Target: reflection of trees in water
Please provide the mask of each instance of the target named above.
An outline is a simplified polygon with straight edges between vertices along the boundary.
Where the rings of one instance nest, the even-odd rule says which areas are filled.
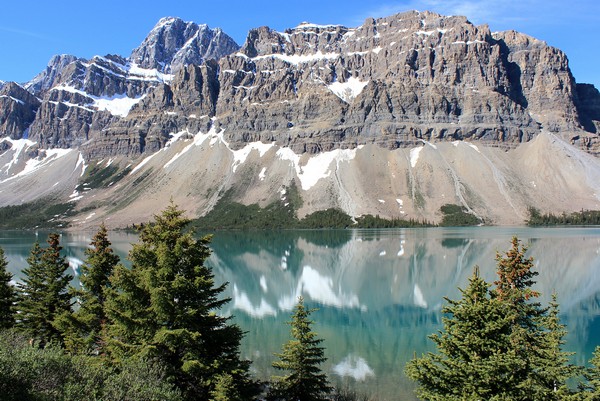
[[[316,322],[315,328],[326,341],[329,374],[340,363],[362,359],[375,374],[357,384],[389,393],[389,399],[413,399],[411,383],[404,379],[403,366],[414,354],[433,349],[426,336],[441,328],[439,309],[445,296],[456,300],[460,295],[457,287],[464,288],[474,265],[480,265],[482,275],[489,283],[495,280],[495,254],[507,250],[512,232],[504,228],[464,229],[249,231],[216,232],[210,245],[213,252],[208,264],[213,267],[217,283],[230,282],[225,295],[233,298],[224,313],[233,315],[247,335],[243,342],[244,356],[253,359],[256,372],[270,372],[272,356],[288,338],[289,327],[285,324],[297,295],[304,295],[308,306],[316,306],[320,308],[313,316]],[[566,349],[577,353],[576,362],[582,364],[590,357],[600,332],[600,233],[565,229],[541,230],[521,228],[518,233],[536,261],[538,288],[542,293],[542,302],[547,303],[553,290],[557,292],[568,334]],[[17,241],[15,233],[0,237],[0,242],[9,258],[9,268],[18,278],[35,238],[35,233],[22,233]],[[65,234],[61,240],[67,256],[83,260],[91,234]],[[136,234],[109,233],[114,249],[124,262],[132,243],[138,242]],[[48,233],[39,233],[37,238],[43,246]],[[404,397],[387,389],[397,391],[400,385],[408,395]],[[355,380],[344,376],[343,381]]]

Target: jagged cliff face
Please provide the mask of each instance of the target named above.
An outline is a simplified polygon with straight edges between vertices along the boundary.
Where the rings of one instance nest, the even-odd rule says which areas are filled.
[[[34,120],[41,103],[42,102],[22,87],[12,81],[0,87],[0,131],[5,136],[12,139],[20,139],[23,135],[27,135],[28,128]]]
[[[46,163],[57,162],[40,149],[73,149],[91,164],[101,159],[121,161],[120,168],[139,162],[144,179],[132,177],[125,197],[111,189],[96,198],[121,199],[121,210],[104,210],[105,214],[123,213],[143,220],[166,194],[177,194],[182,205],[190,205],[198,215],[210,210],[226,190],[233,189],[238,201],[264,204],[280,198],[279,192],[295,182],[304,200],[300,215],[329,207],[339,207],[351,215],[370,213],[391,217],[439,219],[439,205],[458,202],[489,222],[513,224],[523,221],[528,206],[555,211],[597,208],[600,189],[596,187],[598,140],[600,125],[600,93],[591,85],[576,84],[564,53],[538,40],[513,31],[492,33],[487,26],[473,26],[465,17],[446,17],[430,12],[409,12],[379,19],[367,19],[361,27],[322,26],[305,23],[281,33],[264,26],[250,31],[242,48],[220,30],[174,18],[163,18],[128,58],[112,55],[85,60],[66,55],[53,57],[46,70],[22,87],[11,83],[0,86],[0,136],[12,139],[3,141],[3,159],[12,160],[0,171],[16,193],[19,154]],[[185,153],[184,172],[174,170],[179,153]],[[14,202],[6,191],[0,191],[1,204]],[[565,165],[586,171],[578,175],[565,170]],[[550,163],[543,157],[553,152],[555,159]],[[561,184],[559,191],[540,190]],[[74,156],[75,169],[85,166]],[[577,201],[567,201],[568,194],[576,194]],[[156,159],[170,164],[161,168]],[[522,149],[537,154],[530,158]],[[543,175],[531,174],[542,167]],[[70,193],[67,185],[60,193]]]

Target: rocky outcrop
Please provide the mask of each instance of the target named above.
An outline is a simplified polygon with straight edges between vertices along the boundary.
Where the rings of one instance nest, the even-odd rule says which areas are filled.
[[[474,26],[463,17],[446,17],[433,13],[409,12],[381,19],[368,19],[358,28],[304,24],[282,33],[263,27],[251,31],[240,52],[221,59],[221,92],[217,109],[218,123],[234,147],[242,147],[247,140],[275,141],[299,151],[315,152],[372,143],[388,148],[411,146],[420,140],[435,141],[470,139],[507,147],[529,140],[544,128],[554,132],[580,130],[582,126],[575,102],[575,83],[563,53],[535,39],[513,32],[492,34],[487,26]]]
[[[59,83],[61,80],[63,72],[67,67],[79,59],[72,55],[56,55],[51,58],[45,70],[40,73],[25,85],[25,88],[36,95],[41,95]]]
[[[19,139],[26,135],[27,129],[34,120],[38,109],[40,106],[40,101],[34,96],[22,87],[14,82],[8,82],[0,88],[0,137],[8,137],[12,139]]]
[[[215,110],[219,89],[219,83],[217,79],[218,64],[214,61],[208,61],[201,66],[191,65],[181,68],[174,77],[170,84],[163,83],[154,88],[137,104],[133,107],[126,118],[115,121],[103,130],[96,130],[92,139],[81,148],[87,157],[96,158],[119,154],[134,155],[142,153],[152,153],[164,147],[173,134],[185,131],[189,136],[201,131],[208,131],[212,123],[211,117],[215,116]]]
[[[133,156],[162,149],[174,134],[205,132],[212,127],[223,136],[234,150],[254,141],[273,142],[302,154],[373,144],[390,149],[409,147],[424,141],[474,140],[510,149],[537,136],[542,129],[550,131],[593,153],[598,152],[598,99],[594,87],[578,86],[571,74],[565,54],[546,43],[514,31],[492,33],[486,25],[474,26],[464,17],[446,17],[435,13],[413,11],[378,19],[368,18],[359,28],[305,23],[281,33],[264,26],[250,31],[242,48],[220,30],[170,17],[161,19],[140,46],[128,58],[112,55],[85,60],[66,55],[53,58],[46,69],[26,86],[43,98],[28,135],[43,147],[81,147],[89,158],[121,154]]]
[[[216,60],[238,50],[239,47],[232,38],[227,35],[220,29],[211,29],[206,25],[201,25],[191,22],[185,22],[178,18],[168,17],[160,20],[143,42],[138,48],[134,49],[130,57],[131,62],[136,64],[145,69],[156,69],[161,72],[172,73],[187,65],[194,64],[201,64],[206,60],[212,59]]]
[[[595,133],[600,132],[600,92],[593,85],[587,84],[577,84],[576,89],[577,89],[578,109],[582,118],[582,122],[588,132]]]
[[[183,94],[187,89],[167,86],[174,79],[173,70],[192,75],[176,80],[183,85],[192,82],[204,85],[205,89],[200,98],[178,98],[173,106],[180,110],[197,110],[199,116],[208,115],[213,116],[219,87],[214,78],[207,78],[210,82],[205,85],[203,80],[196,79],[201,69],[215,71],[217,67],[214,60],[239,49],[238,45],[219,29],[210,29],[205,25],[199,25],[176,18],[166,18],[161,20],[139,47],[133,51],[129,59],[117,55],[97,56],[87,60],[65,55],[53,57],[45,70],[26,85],[28,90],[42,97],[41,107],[34,121],[28,121],[30,138],[46,148],[84,147],[90,140],[96,145],[88,148],[91,154],[138,154],[146,150],[153,151],[159,149],[165,141],[151,139],[152,146],[147,146],[145,138],[161,138],[154,130],[167,136],[173,130],[177,131],[181,123],[170,123],[171,118],[156,118],[165,111],[170,117],[174,112],[168,110],[169,104],[149,100],[148,104],[155,105],[151,111],[147,105],[140,109],[142,114],[151,115],[148,120],[141,121],[139,115],[131,120],[120,122],[135,105],[156,89],[149,99],[157,99],[162,91]],[[125,129],[124,142],[111,144],[115,132],[120,132]],[[139,126],[150,127],[140,134],[133,128]],[[106,149],[97,151],[99,144]]]

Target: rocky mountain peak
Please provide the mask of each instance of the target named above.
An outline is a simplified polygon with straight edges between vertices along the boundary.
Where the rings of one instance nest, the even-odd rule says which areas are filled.
[[[138,48],[133,50],[130,57],[130,61],[145,69],[155,69],[164,73],[171,73],[188,64],[200,64],[206,59],[218,59],[239,49],[234,40],[219,29],[210,29],[206,24],[200,25],[193,22],[184,22],[181,18],[167,17],[160,20]]]
[[[45,69],[25,85],[26,89],[35,94],[39,94],[45,92],[56,85],[61,80],[62,74],[66,67],[79,59],[75,56],[66,54],[52,56]]]
[[[8,137],[12,139],[20,139],[34,119],[41,102],[33,95],[20,85],[14,82],[7,82],[0,89],[0,137]]]

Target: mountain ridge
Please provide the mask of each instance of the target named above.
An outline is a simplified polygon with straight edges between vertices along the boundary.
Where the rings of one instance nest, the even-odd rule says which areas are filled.
[[[173,193],[198,216],[208,212],[228,190],[235,189],[235,200],[246,204],[282,201],[278,193],[296,182],[304,202],[299,215],[336,206],[352,216],[367,213],[439,221],[442,202],[459,204],[492,224],[517,224],[525,219],[528,206],[557,212],[599,207],[595,178],[598,159],[580,156],[577,168],[589,171],[577,177],[575,203],[550,194],[550,200],[526,195],[534,182],[553,182],[553,177],[526,179],[527,174],[509,166],[521,149],[552,145],[561,149],[554,162],[574,157],[563,145],[594,156],[599,152],[600,93],[593,85],[577,84],[570,71],[566,54],[542,41],[514,31],[490,32],[488,25],[474,26],[463,16],[448,17],[429,12],[411,11],[379,19],[368,18],[359,28],[302,23],[281,33],[267,27],[251,29],[243,46],[239,46],[221,30],[171,17],[162,18],[129,57],[109,55],[86,60],[67,55],[54,56],[45,70],[22,87],[36,95],[21,104],[8,92],[17,90],[13,84],[2,85],[0,96],[0,138],[4,137],[1,156],[0,185],[10,187],[15,196],[0,190],[0,206],[37,198],[34,193],[5,183],[28,180],[16,161],[20,157],[41,160],[54,148],[78,152],[88,166],[112,165],[144,172],[146,178],[120,177],[130,193],[121,196],[110,188],[93,189],[95,198],[122,198],[118,211],[77,197],[77,207],[98,209],[98,217],[130,212],[135,207],[150,214],[149,193]],[[457,166],[471,164],[460,143],[472,144],[481,165],[471,167],[486,171],[493,188]],[[186,172],[173,170],[181,156],[161,167],[153,162],[176,150],[200,158],[187,160]],[[542,154],[534,158],[539,165],[528,168],[553,170],[559,177],[568,173],[559,165],[548,164]],[[68,199],[73,183],[67,179],[56,192],[57,199]],[[312,186],[303,185],[309,171],[322,162]],[[389,161],[391,169],[366,156],[365,151]],[[358,163],[365,174],[350,166]],[[418,171],[424,159],[429,167]],[[135,183],[137,197],[130,194]],[[374,189],[364,184],[378,182]],[[211,160],[210,168],[200,160]],[[500,200],[509,207],[494,205]],[[386,199],[374,195],[383,191]],[[164,182],[180,182],[172,187]]]

